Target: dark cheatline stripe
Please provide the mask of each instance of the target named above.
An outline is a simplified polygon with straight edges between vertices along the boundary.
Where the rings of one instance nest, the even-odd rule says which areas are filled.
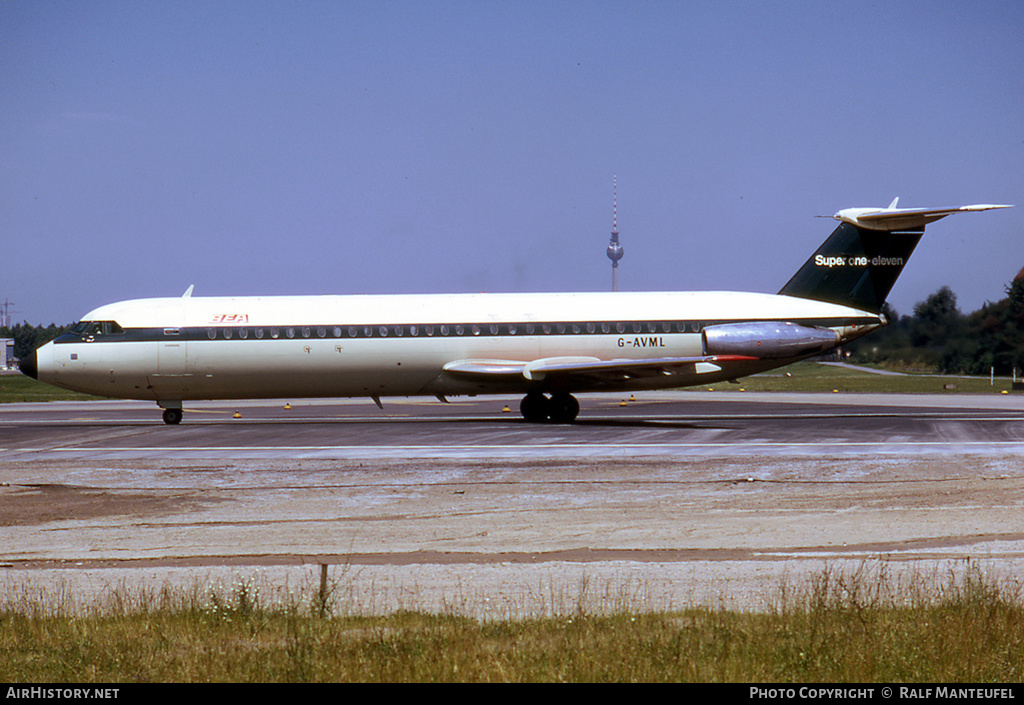
[[[149,342],[175,340],[196,341],[223,340],[353,339],[483,337],[614,335],[695,334],[707,327],[716,325],[774,320],[824,327],[878,324],[878,318],[865,317],[819,318],[731,319],[717,320],[569,321],[481,323],[354,324],[259,326],[215,326],[172,328],[136,328],[117,333],[85,336],[66,334],[53,341],[58,344],[87,341],[122,342]]]

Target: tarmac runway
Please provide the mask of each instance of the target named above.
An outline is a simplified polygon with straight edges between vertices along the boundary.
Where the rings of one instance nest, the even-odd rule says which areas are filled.
[[[624,402],[619,396],[581,396],[581,418],[573,425],[535,425],[518,418],[517,398],[483,397],[442,404],[435,400],[384,400],[383,411],[368,400],[202,403],[188,405],[182,426],[164,426],[155,405],[128,401],[0,405],[0,563],[7,596],[33,591],[55,599],[104,595],[119,586],[222,586],[257,580],[266,595],[314,589],[320,565],[329,565],[340,609],[359,612],[419,607],[488,616],[628,606],[658,608],[708,604],[760,609],[776,598],[782,581],[800,581],[822,570],[878,571],[941,582],[973,565],[1009,580],[1024,579],[1024,398],[1008,395],[761,394],[734,392],[658,392]]]
[[[435,400],[386,400],[383,411],[367,400],[198,402],[186,406],[185,423],[176,427],[162,425],[156,404],[140,402],[59,402],[0,406],[0,451],[7,460],[74,458],[360,458],[573,457],[707,455],[730,457],[762,455],[995,452],[1020,453],[1024,448],[1024,399],[1007,395],[925,395],[664,392],[643,394],[635,403],[610,394],[581,397],[581,416],[573,426],[528,424],[518,416],[518,397],[484,397],[443,404]]]

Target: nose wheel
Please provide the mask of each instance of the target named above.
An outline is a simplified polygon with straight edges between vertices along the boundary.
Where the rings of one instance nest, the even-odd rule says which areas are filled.
[[[550,398],[539,392],[532,392],[524,397],[520,404],[520,412],[525,420],[532,423],[543,423],[547,422],[563,424],[572,423],[578,415],[580,408],[578,400],[569,393],[555,393]]]
[[[183,411],[179,408],[168,408],[163,410],[163,420],[166,425],[177,425],[181,423],[183,416]]]

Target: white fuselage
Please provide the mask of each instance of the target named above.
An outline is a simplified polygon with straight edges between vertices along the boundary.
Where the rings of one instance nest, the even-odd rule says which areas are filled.
[[[461,361],[528,362],[551,359],[638,360],[703,356],[701,332],[707,326],[753,321],[788,321],[834,330],[839,344],[883,325],[879,315],[840,305],[787,296],[726,292],[678,293],[607,293],[256,297],[193,297],[132,300],[101,307],[84,316],[83,321],[114,322],[114,329],[60,338],[37,350],[38,379],[61,387],[105,396],[153,400],[165,405],[196,399],[443,395],[524,392],[538,389],[538,382],[520,374],[478,378],[448,374],[444,367]],[[629,377],[615,381],[574,376],[567,391],[651,389],[702,384],[785,365],[795,359],[749,360],[726,371],[697,365],[692,373]]]

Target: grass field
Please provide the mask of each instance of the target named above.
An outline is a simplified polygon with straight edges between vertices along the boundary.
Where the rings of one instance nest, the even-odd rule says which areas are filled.
[[[996,378],[993,385],[987,377],[960,377],[919,374],[878,374],[860,369],[853,369],[813,362],[802,362],[767,373],[739,379],[739,384],[719,383],[710,387],[716,391],[732,391],[819,392],[927,393],[939,393],[950,394],[965,393],[998,394],[1012,389],[1011,379]],[[697,390],[707,390],[709,387],[693,387]]]
[[[196,590],[113,591],[103,603],[73,610],[33,597],[15,592],[0,600],[0,682],[179,682],[350,681],[411,682],[449,681],[696,682],[922,682],[945,683],[1019,682],[1024,672],[1024,610],[1018,585],[996,583],[974,569],[934,589],[891,579],[882,566],[843,573],[825,570],[803,586],[781,589],[772,609],[757,614],[707,608],[658,613],[624,608],[602,615],[579,610],[532,618],[482,621],[463,616],[407,611],[378,616],[345,616],[344,604],[329,597],[267,604],[251,583],[240,582],[227,594]]]
[[[46,401],[99,399],[99,397],[68,391],[37,381],[19,373],[12,373],[8,374],[0,374],[0,403],[35,402]]]

